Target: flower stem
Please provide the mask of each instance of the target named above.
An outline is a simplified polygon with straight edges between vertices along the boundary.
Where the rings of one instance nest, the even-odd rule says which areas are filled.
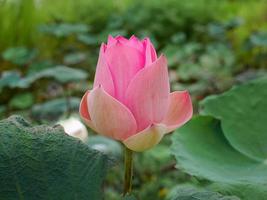
[[[126,195],[131,193],[132,185],[133,169],[133,151],[129,149],[125,146],[124,161],[125,172],[124,177],[124,187],[123,196],[127,196]]]

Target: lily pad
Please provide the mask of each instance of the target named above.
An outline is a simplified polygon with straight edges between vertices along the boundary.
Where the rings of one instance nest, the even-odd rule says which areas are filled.
[[[79,41],[87,45],[95,45],[99,43],[100,43],[99,39],[96,37],[90,34],[79,34],[77,37],[78,41]]]
[[[54,99],[46,102],[34,105],[32,109],[32,116],[37,120],[47,120],[49,121],[58,120],[65,112],[70,111],[74,111],[74,110],[78,111],[80,102],[80,98],[72,97],[68,99],[64,98],[62,98]]]
[[[183,185],[176,187],[169,195],[167,199],[168,200],[242,200],[236,196],[232,196],[224,195],[220,194],[220,193],[207,190],[193,186],[189,185]]]
[[[89,136],[89,138],[87,142],[88,146],[92,148],[93,149],[95,149],[104,153],[112,156],[117,158],[121,158],[122,156],[122,148],[120,143],[116,141],[103,136]]]
[[[2,74],[2,75],[0,79],[0,91],[4,88],[6,87],[13,88],[17,86],[20,80],[20,74],[16,71],[4,71]]]
[[[223,133],[231,145],[237,150],[255,160],[263,161],[267,159],[267,128],[266,124],[267,120],[267,77],[264,77],[234,88],[220,95],[215,96],[211,96],[202,101],[201,104],[203,108],[202,114],[209,115],[221,120]]]
[[[29,87],[32,83],[39,79],[44,78],[52,78],[60,82],[61,83],[65,83],[78,81],[86,79],[88,74],[83,70],[79,69],[72,68],[65,66],[56,66],[34,73],[32,73],[27,76],[20,81],[19,84],[20,87],[25,88]]]
[[[189,174],[213,181],[236,184],[267,184],[267,166],[265,162],[256,161],[234,149],[229,143],[221,130],[220,121],[211,117],[203,116],[197,116],[184,126],[176,131],[176,134],[173,134],[172,139],[173,142],[172,147],[172,152],[176,158],[177,162],[177,167],[182,169]]]
[[[88,32],[89,28],[87,25],[83,24],[73,24],[65,23],[61,23],[59,24],[55,24],[41,25],[39,29],[42,33],[50,34],[55,36],[58,37],[65,37],[74,34],[79,34]]]
[[[14,47],[10,48],[5,51],[4,51],[2,55],[4,59],[18,65],[23,65],[28,63],[36,57],[37,53],[37,51],[36,50],[32,50],[28,49],[25,47]]]
[[[10,101],[9,104],[11,108],[20,109],[25,109],[31,107],[34,102],[34,98],[32,93],[26,92],[28,93],[23,93],[15,95]]]
[[[207,189],[222,193],[222,194],[235,195],[239,197],[243,200],[262,200],[266,198],[267,194],[267,184],[252,184],[254,185],[248,184],[240,184],[236,185],[217,183],[213,183],[207,187]]]
[[[64,63],[67,65],[71,65],[78,64],[82,62],[86,59],[86,53],[80,52],[76,52],[78,53],[73,53],[67,54],[64,58]]]
[[[49,199],[53,200],[60,199],[70,200],[77,199],[85,200],[89,199],[93,200],[97,200],[101,199],[101,186],[110,162],[109,158],[103,154],[90,148],[78,140],[64,133],[63,129],[59,126],[54,128],[46,126],[32,126],[22,118],[17,116],[13,116],[0,122],[0,193],[1,199],[12,199],[45,200]]]

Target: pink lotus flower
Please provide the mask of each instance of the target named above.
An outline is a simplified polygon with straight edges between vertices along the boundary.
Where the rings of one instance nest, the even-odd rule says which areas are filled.
[[[125,37],[119,36],[114,38],[109,36],[107,44],[102,44],[100,50],[96,71],[93,89],[86,92],[81,101],[80,108],[80,114],[86,124],[98,133],[105,136],[121,141],[130,149],[134,151],[143,151],[148,149],[159,143],[163,136],[186,123],[192,116],[192,104],[188,91],[177,91],[170,93],[167,63],[166,57],[162,55],[158,58],[155,50],[148,37],[141,41],[133,35],[128,41]]]

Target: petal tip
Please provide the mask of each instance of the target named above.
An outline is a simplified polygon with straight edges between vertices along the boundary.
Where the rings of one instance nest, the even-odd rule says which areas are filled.
[[[177,128],[181,127],[183,125],[191,119],[193,115],[193,107],[190,95],[188,91],[176,91],[172,93],[171,93],[169,98],[170,100],[168,111],[165,117],[162,122],[166,126],[168,130],[167,133],[172,131]]]
[[[134,35],[132,35],[129,40],[133,40],[138,41],[140,40]]]

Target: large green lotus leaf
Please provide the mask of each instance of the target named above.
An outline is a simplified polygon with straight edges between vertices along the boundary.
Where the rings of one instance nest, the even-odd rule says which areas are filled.
[[[106,154],[119,159],[123,156],[122,147],[118,141],[102,136],[98,135],[94,136],[89,136],[89,138],[87,142],[86,142],[88,145],[90,147]]]
[[[24,92],[26,93],[21,93],[17,94],[9,101],[9,105],[11,108],[18,109],[26,109],[33,105],[34,101],[34,97],[33,94],[29,92]]]
[[[203,113],[214,117],[221,120],[223,133],[233,147],[244,154],[254,159],[263,161],[267,159],[267,88],[267,77],[265,77],[248,83],[238,87],[235,87],[221,95],[208,97],[201,104],[204,108]]]
[[[54,24],[42,25],[39,27],[39,31],[43,33],[49,34],[53,35],[57,37],[66,37],[73,34],[77,34],[86,33],[89,29],[89,27],[87,25],[83,24],[75,24],[62,23],[58,24]]]
[[[207,190],[193,186],[189,185],[182,185],[173,189],[169,195],[168,194],[167,200],[240,200],[240,198],[236,196],[232,195],[231,196],[225,195],[220,194],[220,193]]]
[[[39,79],[44,78],[53,78],[61,83],[65,83],[79,81],[86,79],[86,78],[88,75],[84,70],[72,68],[65,66],[56,66],[54,67],[48,68],[38,72],[30,74],[24,78],[19,82],[19,86],[23,88],[26,88],[30,86],[31,84]]]
[[[177,166],[192,175],[207,179],[214,181],[229,183],[260,183],[258,184],[267,183],[267,163],[257,161],[250,158],[241,153],[232,147],[224,136],[220,126],[220,121],[211,117],[203,116],[197,116],[184,126],[176,131],[176,134],[173,134],[172,139],[173,142],[172,147],[172,152],[175,156],[177,161]]]
[[[21,78],[19,73],[15,71],[5,71],[1,77],[0,78],[0,91],[5,87],[14,88],[18,87],[19,88],[26,88],[30,87],[31,84],[40,79],[45,78],[50,78],[54,79],[63,84],[71,82],[76,82],[87,79],[88,74],[84,70],[72,68],[65,66],[54,66],[56,67],[43,68],[45,69],[38,71],[40,70],[34,70],[26,76],[22,78]]]
[[[110,162],[106,156],[99,152],[91,149],[80,141],[64,133],[63,129],[59,126],[54,128],[45,126],[32,126],[22,118],[17,116],[13,116],[0,122],[0,199],[11,200],[23,199],[32,200],[62,200],[84,200],[97,200],[101,199],[101,186]]]
[[[76,53],[71,53],[64,56],[64,64],[69,65],[73,65],[78,64],[82,62],[86,59],[87,56],[86,53],[80,52],[74,52]]]
[[[34,59],[37,55],[37,51],[36,50],[32,50],[28,49],[25,47],[11,47],[3,52],[2,57],[6,60],[18,65],[23,65],[28,63]]]
[[[235,185],[218,183],[213,183],[206,188],[223,194],[231,195],[235,195],[239,197],[243,200],[264,200],[267,196],[267,184],[252,184],[254,185],[246,184],[233,184]]]
[[[20,80],[20,74],[16,71],[4,71],[1,76],[0,79],[0,92],[1,92],[3,88],[7,87],[12,88],[17,87]]]
[[[76,111],[79,109],[80,99],[81,98],[73,97],[68,98],[70,99],[63,98],[59,98],[48,101],[40,104],[36,104],[32,107],[31,112],[31,114],[34,118],[35,119],[39,121],[55,121],[59,119],[64,113],[73,112],[71,111]]]
[[[132,195],[127,195],[124,197],[122,197],[122,200],[138,200]]]
[[[198,187],[194,185],[190,184],[179,185],[173,188],[170,192],[167,198],[167,200],[176,200],[186,199],[199,200],[203,199],[205,200],[212,199],[235,200],[239,199],[246,200],[262,200],[266,198],[267,194],[267,185],[260,185],[254,184],[256,185],[242,184],[229,184],[217,183],[213,183],[209,185],[204,187]]]

